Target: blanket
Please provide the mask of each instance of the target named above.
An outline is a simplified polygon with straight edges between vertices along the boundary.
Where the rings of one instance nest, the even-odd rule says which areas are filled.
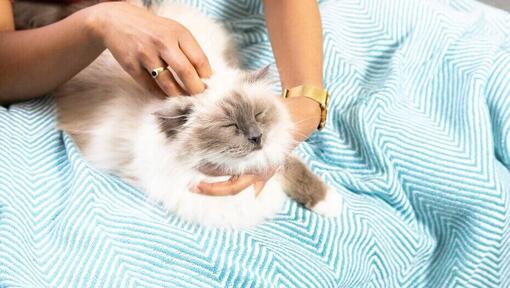
[[[326,219],[289,200],[273,220],[251,229],[231,230],[207,228],[188,223],[146,200],[144,193],[126,184],[118,177],[100,172],[86,163],[70,137],[57,129],[54,100],[48,97],[0,108],[0,287],[510,287],[510,15],[472,0],[320,0],[325,40],[324,82],[331,94],[329,114],[326,127],[297,148],[295,152],[346,200],[340,217]],[[184,2],[223,22],[235,35],[245,67],[254,68],[274,63],[260,0],[189,0]]]

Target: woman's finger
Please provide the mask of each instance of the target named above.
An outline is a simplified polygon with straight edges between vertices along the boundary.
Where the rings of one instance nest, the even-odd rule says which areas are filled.
[[[164,60],[175,73],[178,78],[182,83],[184,85],[184,89],[191,95],[202,93],[205,88],[205,85],[199,77],[197,72],[186,56],[184,54],[177,46],[176,48],[171,50],[167,50],[161,54],[162,59]]]
[[[156,56],[154,56],[143,60],[145,69],[147,70],[147,74],[150,74],[153,82],[157,84],[162,91],[168,96],[172,96],[185,95],[184,90],[178,85],[171,72],[166,69],[167,65],[163,60]],[[152,74],[153,70],[159,68],[163,68],[158,71],[158,75],[154,78]]]
[[[166,62],[165,64],[160,64],[163,66],[158,66],[158,68],[160,67],[164,68],[164,70],[160,72],[156,78],[154,78],[154,80],[167,96],[177,96],[186,95],[186,93],[182,88],[177,82],[172,74],[167,68]]]
[[[191,33],[184,33],[181,37],[180,42],[179,40],[179,45],[184,54],[186,55],[190,62],[195,68],[201,78],[208,78],[212,75],[212,70],[210,66],[209,61],[207,57],[198,43]]]
[[[226,196],[233,195],[237,194],[255,183],[256,177],[252,175],[245,175],[238,177],[232,176],[228,181],[212,183],[201,182],[197,187],[200,193],[205,195],[216,196]]]
[[[146,69],[141,66],[137,68],[129,67],[126,70],[131,76],[134,80],[135,79],[138,84],[153,94],[160,97],[164,97],[165,96],[164,92],[160,89],[158,85],[146,70]]]
[[[176,81],[173,76],[172,73],[165,68],[165,70],[160,73],[158,77],[154,79],[156,82],[166,95],[171,96],[179,96],[186,95],[186,93],[180,86]]]

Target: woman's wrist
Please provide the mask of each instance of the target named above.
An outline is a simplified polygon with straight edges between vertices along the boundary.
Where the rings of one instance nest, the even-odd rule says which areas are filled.
[[[321,119],[321,109],[319,103],[309,98],[305,97],[291,97],[283,100],[287,107],[294,123],[295,123],[295,132],[294,139],[301,142],[305,140],[315,131],[316,131]]]
[[[105,20],[108,16],[106,15],[107,9],[103,9],[103,4],[98,4],[79,11],[71,15],[70,17],[77,17],[82,24],[85,32],[92,41],[96,42],[104,47],[105,46],[104,41],[105,43],[107,25],[105,25]]]

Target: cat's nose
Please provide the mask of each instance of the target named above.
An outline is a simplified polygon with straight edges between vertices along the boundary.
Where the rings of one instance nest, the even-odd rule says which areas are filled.
[[[253,136],[249,136],[248,139],[250,142],[254,144],[259,145],[261,144],[262,134],[258,134],[260,135]]]
[[[260,146],[262,137],[262,133],[261,133],[260,129],[252,127],[253,128],[249,128],[249,129],[247,137],[250,142],[258,146]]]

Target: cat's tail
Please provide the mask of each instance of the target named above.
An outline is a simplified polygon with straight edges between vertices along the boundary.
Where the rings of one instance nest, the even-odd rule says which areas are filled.
[[[330,187],[314,174],[308,168],[301,160],[293,156],[289,156],[285,163],[279,172],[279,174],[283,188],[289,197],[308,208],[324,216],[331,217],[337,216],[341,214],[343,203],[343,201],[339,193]]]

